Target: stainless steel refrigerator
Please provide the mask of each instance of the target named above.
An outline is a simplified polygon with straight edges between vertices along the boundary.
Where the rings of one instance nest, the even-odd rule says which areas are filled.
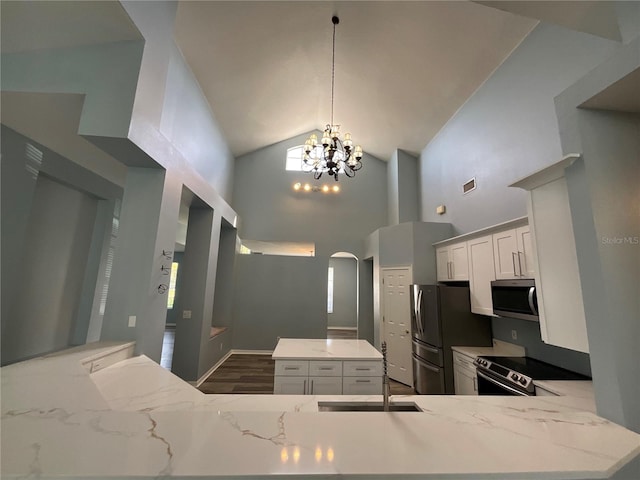
[[[412,349],[414,388],[418,394],[454,394],[453,360],[451,346],[459,345],[468,346],[490,346],[492,342],[491,323],[490,317],[478,315],[471,312],[469,287],[448,285],[411,285],[410,293],[412,324]]]

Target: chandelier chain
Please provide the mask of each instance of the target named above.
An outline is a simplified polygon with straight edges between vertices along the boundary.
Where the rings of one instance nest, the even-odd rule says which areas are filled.
[[[303,169],[312,173],[316,181],[325,173],[337,180],[340,173],[352,178],[362,166],[363,151],[361,145],[356,145],[354,149],[350,133],[344,133],[344,140],[340,140],[340,127],[334,123],[335,72],[336,30],[336,26],[339,22],[339,18],[333,15],[332,20],[333,25],[332,48],[331,93],[331,118],[322,135],[322,139],[318,143],[318,136],[314,133],[305,141],[303,159],[304,165]]]
[[[334,96],[335,74],[335,49],[336,27],[336,23],[333,23],[333,38],[332,42],[333,46],[332,51],[332,75],[331,98],[331,125],[334,126]]]

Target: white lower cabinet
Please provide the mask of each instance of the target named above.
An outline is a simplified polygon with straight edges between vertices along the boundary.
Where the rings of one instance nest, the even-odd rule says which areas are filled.
[[[314,395],[334,395],[343,393],[342,377],[335,377],[317,376],[315,377],[309,377],[309,388],[308,393]]]
[[[474,359],[473,357],[469,357],[459,352],[453,351],[454,375],[455,395],[478,395],[476,370],[473,364]]]
[[[377,395],[382,394],[382,377],[343,377],[343,394],[348,395]]]
[[[301,377],[295,376],[280,376],[276,375],[274,378],[274,394],[303,395],[307,393],[308,376]]]
[[[302,395],[306,394],[319,395],[382,394],[382,361],[350,361],[328,360],[275,360],[274,394],[291,394]]]

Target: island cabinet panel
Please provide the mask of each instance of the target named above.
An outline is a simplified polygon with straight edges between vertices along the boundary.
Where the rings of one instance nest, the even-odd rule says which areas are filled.
[[[307,392],[308,376],[280,376],[276,375],[274,378],[274,394],[280,394],[303,395],[309,393]]]
[[[291,360],[283,360],[281,361],[276,361],[275,366],[275,375],[278,376],[305,376],[305,377],[309,375],[309,361]]]
[[[313,395],[335,395],[343,393],[342,377],[314,376],[310,376],[308,384],[309,388],[307,393]]]
[[[378,376],[382,376],[382,361],[345,361],[343,366],[344,376],[349,377]]]
[[[382,394],[382,377],[343,377],[343,394],[348,395],[375,395]]]
[[[343,369],[343,362],[339,361],[309,361],[309,376],[341,377]]]
[[[274,394],[285,394],[339,395],[346,394],[380,394],[382,390],[382,355],[374,347],[364,340],[330,339],[280,339],[272,356],[275,362]]]

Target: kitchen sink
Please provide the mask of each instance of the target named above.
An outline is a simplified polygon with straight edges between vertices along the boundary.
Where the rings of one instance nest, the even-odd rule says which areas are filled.
[[[318,402],[318,411],[323,412],[380,412],[384,411],[383,404],[379,402]],[[414,402],[394,402],[389,405],[389,412],[420,412],[422,411]]]

